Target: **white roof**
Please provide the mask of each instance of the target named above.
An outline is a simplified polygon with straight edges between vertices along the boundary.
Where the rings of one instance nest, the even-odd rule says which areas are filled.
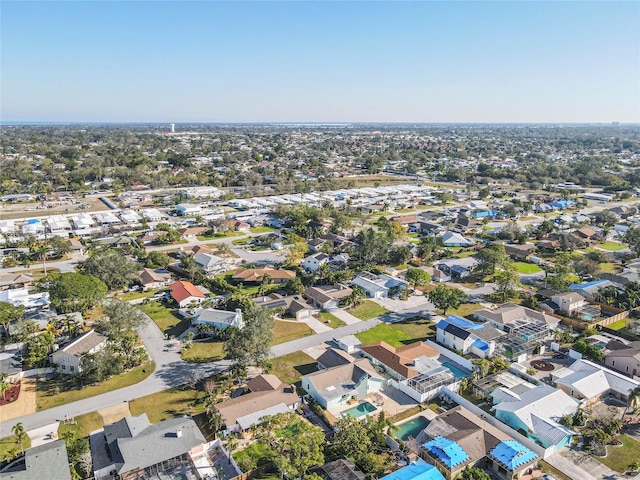
[[[586,360],[577,360],[577,361],[553,374],[553,376],[559,384],[565,385],[577,391],[586,398],[592,398],[610,391],[627,396],[634,388],[640,386],[640,382]]]

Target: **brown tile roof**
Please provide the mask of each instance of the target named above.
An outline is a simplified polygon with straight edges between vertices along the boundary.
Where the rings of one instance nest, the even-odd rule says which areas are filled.
[[[261,281],[264,275],[267,275],[273,279],[283,279],[288,280],[293,279],[296,275],[295,271],[287,270],[280,270],[272,268],[257,268],[253,269],[239,269],[235,271],[232,277],[232,280],[239,281],[247,281],[254,282]]]
[[[184,227],[186,228],[182,228],[178,229],[178,232],[182,235],[198,235],[202,234],[208,230],[208,228],[204,227]]]
[[[172,298],[178,302],[181,302],[192,296],[200,298],[205,298],[205,296],[196,286],[191,283],[187,281],[177,281],[170,286],[170,291]]]
[[[165,282],[171,279],[171,275],[167,272],[159,272],[156,270],[144,268],[140,275],[140,282],[144,285],[151,284],[149,283]]]
[[[91,330],[79,337],[60,350],[68,354],[79,358],[102,343],[107,341],[107,337],[99,334],[93,330]]]
[[[247,385],[252,392],[263,391],[273,391],[277,389],[282,383],[280,379],[276,376],[271,374],[261,374],[248,381]]]
[[[306,296],[321,303],[325,303],[332,300],[338,300],[350,295],[353,291],[351,288],[341,284],[337,284],[335,285],[328,285],[308,288],[305,292]]]
[[[213,253],[212,249],[206,245],[196,245],[194,246],[185,246],[180,248],[181,253],[184,254],[193,253],[191,254],[204,253]]]
[[[432,357],[437,357],[441,353],[436,349],[423,342],[417,342],[398,348],[394,347],[383,341],[377,343],[361,346],[361,350],[388,367],[406,378],[412,378],[420,373],[413,367],[414,359],[421,356]]]

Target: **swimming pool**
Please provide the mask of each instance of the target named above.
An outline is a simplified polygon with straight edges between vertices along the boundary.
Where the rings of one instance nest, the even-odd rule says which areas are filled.
[[[469,376],[469,373],[466,372],[455,365],[451,363],[447,362],[443,362],[442,365],[448,368],[453,373],[456,378],[456,379],[465,378]]]
[[[403,441],[407,441],[410,438],[416,438],[419,433],[429,424],[429,420],[423,416],[419,416],[415,418],[398,426],[397,430],[394,433],[396,437]]]
[[[377,409],[375,406],[368,402],[363,402],[356,406],[350,408],[342,412],[341,411],[342,415],[349,415],[355,418],[358,418],[373,412]]]

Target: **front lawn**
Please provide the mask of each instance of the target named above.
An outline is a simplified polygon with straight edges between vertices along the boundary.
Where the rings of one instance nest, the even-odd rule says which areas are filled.
[[[614,330],[623,330],[626,326],[626,321],[627,320],[623,319],[606,326],[606,328],[608,328]]]
[[[605,262],[599,264],[600,271],[603,273],[617,273],[619,270],[619,265],[615,263],[611,262]]]
[[[151,301],[139,307],[155,322],[162,332],[169,336],[178,336],[190,326],[190,320],[179,317],[177,309],[173,309],[166,307],[163,303],[156,301]]]
[[[537,265],[525,262],[515,262],[514,265],[518,272],[524,274],[532,274],[537,273],[542,271],[543,270],[539,267]]]
[[[449,310],[447,311],[447,315],[453,314],[462,317],[466,317],[471,315],[477,310],[484,308],[480,305],[475,303],[463,303],[458,308]]]
[[[261,234],[274,232],[277,230],[276,229],[269,227],[265,226],[261,226],[259,227],[254,227],[249,229],[251,233],[257,234]]]
[[[36,403],[38,411],[55,407],[118,389],[138,383],[142,381],[152,374],[155,369],[155,363],[151,363],[137,367],[128,372],[114,376],[103,382],[86,386],[80,389],[76,388],[77,382],[68,376],[61,375],[62,378],[36,382]]]
[[[276,375],[283,383],[292,384],[298,383],[302,375],[308,374],[318,370],[316,361],[311,357],[302,351],[298,351],[271,360],[272,366],[269,373]]]
[[[339,328],[347,324],[334,315],[328,312],[322,311],[319,315],[319,320],[327,325],[332,328]]]
[[[307,336],[314,335],[314,331],[304,323],[301,323],[289,321],[284,321],[274,320],[273,339],[272,345],[276,345]]]
[[[390,312],[387,309],[370,300],[366,300],[355,308],[349,310],[349,313],[358,318],[362,320],[368,320]]]
[[[192,389],[188,386],[182,386],[138,398],[129,402],[129,407],[130,411],[133,416],[139,415],[146,412],[151,423],[155,423],[184,414],[196,415],[204,412],[203,400],[206,395],[205,392]]]
[[[101,415],[96,411],[73,418],[73,423],[68,423],[60,422],[58,430],[59,437],[62,438],[63,434],[68,432],[76,434],[77,438],[87,437],[90,433],[103,427],[103,421]]]
[[[212,240],[222,238],[226,238],[230,237],[241,236],[245,234],[244,232],[232,231],[231,231],[224,233],[220,232],[213,235],[198,235],[196,238],[200,241]]]
[[[597,247],[608,251],[619,251],[624,249],[627,248],[627,245],[615,242],[609,241],[599,244],[597,244]]]
[[[400,322],[392,324],[380,324],[369,330],[356,334],[357,338],[364,344],[376,343],[380,341],[384,341],[394,347],[401,347],[407,344],[433,337],[434,329],[433,323],[428,320],[422,319],[410,321]]]
[[[20,445],[17,441],[15,436],[11,435],[0,439],[0,458],[7,458],[8,452],[13,451],[16,455],[20,455]],[[24,450],[28,449],[31,445],[31,441],[27,434],[25,435],[22,446]]]
[[[640,451],[640,441],[636,440],[628,435],[623,434],[618,436],[619,440],[621,440],[623,444],[622,446],[607,446],[607,456],[603,458],[597,457],[593,457],[597,460],[617,472],[624,473],[628,468],[631,463],[638,460],[638,455]]]
[[[143,298],[146,298],[158,292],[160,290],[149,290],[147,291],[138,291],[123,293],[114,297],[124,302],[126,302]]]
[[[186,361],[196,363],[203,363],[216,361],[224,358],[223,342],[219,341],[194,341],[189,348],[183,348],[181,352],[181,358]]]

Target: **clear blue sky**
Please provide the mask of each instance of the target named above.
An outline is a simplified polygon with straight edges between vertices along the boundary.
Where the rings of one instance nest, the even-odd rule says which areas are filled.
[[[8,121],[176,122],[329,121],[450,122],[640,122],[640,1],[626,1],[380,2],[29,2],[1,1],[1,120]]]

